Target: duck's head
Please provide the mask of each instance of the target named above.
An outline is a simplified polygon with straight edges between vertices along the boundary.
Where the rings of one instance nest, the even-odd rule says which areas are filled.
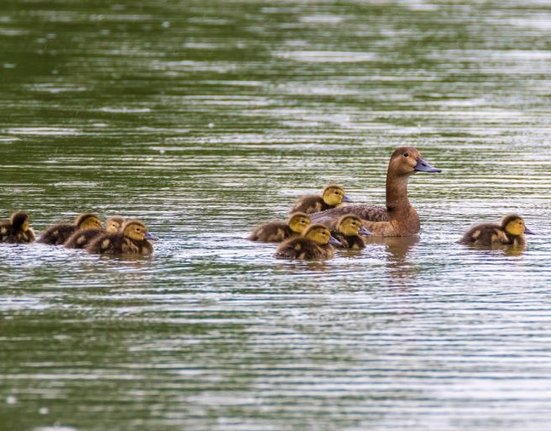
[[[85,213],[77,216],[75,220],[75,225],[80,229],[101,229],[102,225],[100,218],[95,214],[89,213]]]
[[[342,217],[339,220],[336,227],[337,227],[338,232],[346,236],[369,235],[369,231],[364,227],[360,218],[354,215],[350,214]]]
[[[25,232],[30,229],[30,223],[28,214],[26,212],[20,211],[21,212],[16,212],[12,214],[11,219],[11,223],[14,228],[20,231]]]
[[[140,241],[146,239],[157,239],[149,233],[147,228],[144,223],[138,220],[130,220],[123,224],[122,228],[122,232],[124,236],[130,238],[134,240]]]
[[[511,214],[504,217],[502,221],[502,228],[509,234],[515,236],[520,236],[524,234],[533,234],[533,232],[528,229],[525,225],[523,218],[515,214]]]
[[[122,226],[124,222],[124,218],[120,216],[111,216],[113,217],[109,217],[106,221],[106,231],[112,233],[116,233],[121,231]]]
[[[395,175],[402,176],[408,176],[417,172],[427,172],[431,173],[436,172],[441,172],[440,169],[435,168],[422,158],[418,150],[413,147],[398,147],[393,153],[390,159],[389,166],[389,172],[393,172]]]
[[[299,234],[303,233],[306,228],[311,224],[311,217],[306,214],[302,212],[295,212],[289,217],[288,221],[288,225],[292,231]]]
[[[327,204],[331,206],[335,206],[339,205],[344,202],[352,202],[345,194],[344,189],[340,186],[334,184],[330,184],[323,189],[322,196],[323,201]]]
[[[340,245],[339,241],[332,237],[329,229],[323,225],[319,224],[310,225],[303,233],[303,236],[308,239],[319,245],[325,245],[329,243],[336,245]]]

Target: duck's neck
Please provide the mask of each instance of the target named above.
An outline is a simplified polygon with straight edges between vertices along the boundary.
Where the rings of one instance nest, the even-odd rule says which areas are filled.
[[[386,185],[386,205],[389,215],[396,217],[402,214],[410,211],[411,207],[408,197],[408,189],[407,191],[409,175],[396,176],[388,175]]]

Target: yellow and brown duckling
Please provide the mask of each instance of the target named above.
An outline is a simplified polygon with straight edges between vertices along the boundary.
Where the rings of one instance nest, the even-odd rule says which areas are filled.
[[[463,244],[468,244],[480,246],[509,245],[517,247],[523,247],[526,243],[524,234],[534,234],[526,226],[523,218],[515,214],[510,214],[503,218],[501,224],[491,223],[486,223],[475,225],[466,232],[459,242]]]
[[[35,234],[30,225],[29,217],[27,213],[20,211],[21,212],[16,212],[11,215],[10,219],[0,223],[0,243],[29,243],[35,241]]]
[[[147,256],[153,254],[153,244],[149,241],[156,238],[149,233],[145,224],[138,220],[129,220],[123,224],[121,232],[111,233],[105,233],[98,236],[90,243],[86,250],[91,253],[95,253],[111,255],[126,255]]]
[[[329,229],[321,224],[315,224],[308,227],[301,236],[293,237],[286,240],[280,244],[275,253],[275,257],[280,258],[308,260],[315,259],[326,259],[334,256],[334,249],[333,245],[338,245],[338,241],[332,237]]]
[[[116,233],[120,231],[124,222],[124,218],[120,216],[111,216],[106,221],[106,227],[102,228],[80,229],[76,231],[65,241],[64,246],[67,248],[75,248],[80,249],[85,248],[98,236],[104,233]]]
[[[359,217],[351,214],[340,217],[335,227],[331,232],[332,236],[336,238],[341,244],[340,248],[345,248],[353,250],[359,250],[365,248],[365,242],[361,236],[362,235],[370,235],[370,232],[363,226],[362,221]]]
[[[84,213],[77,216],[74,223],[61,223],[55,224],[49,227],[43,232],[38,240],[38,242],[51,245],[62,245],[72,234],[78,230],[89,229],[101,229],[101,220],[96,214],[88,213]]]
[[[292,214],[286,222],[280,221],[272,221],[259,226],[252,232],[248,239],[252,241],[267,242],[281,242],[290,237],[299,235],[310,225],[311,221],[310,216],[302,212],[297,212]]]
[[[418,172],[425,172],[432,173],[442,171],[435,168],[422,158],[418,150],[413,147],[399,147],[392,153],[388,167],[386,181],[386,207],[361,204],[349,205],[325,211],[312,215],[312,222],[327,224],[335,221],[344,214],[354,214],[360,217],[365,227],[370,231],[373,236],[394,237],[418,235],[420,228],[420,219],[415,209],[411,204],[408,198],[408,181],[410,176]]]
[[[289,213],[302,212],[309,214],[327,210],[330,209],[335,208],[344,202],[351,202],[349,198],[345,195],[345,191],[341,186],[334,184],[330,184],[323,189],[321,195],[307,195],[300,198],[296,201]]]

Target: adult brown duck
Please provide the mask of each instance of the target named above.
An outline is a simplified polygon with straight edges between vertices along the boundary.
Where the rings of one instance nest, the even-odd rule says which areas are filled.
[[[526,226],[523,218],[516,214],[510,214],[503,218],[501,224],[491,223],[484,223],[476,225],[469,229],[464,235],[459,242],[463,244],[471,244],[477,246],[482,246],[507,245],[519,247],[524,247],[526,242],[524,234],[534,234]]]
[[[420,220],[417,212],[408,199],[408,181],[410,176],[418,172],[441,172],[441,170],[432,166],[422,158],[418,150],[413,147],[399,147],[392,154],[388,166],[386,182],[386,206],[384,207],[361,204],[349,205],[313,214],[312,215],[312,223],[324,223],[331,222],[346,214],[354,214],[361,218],[364,225],[373,236],[394,237],[418,235],[420,228]]]

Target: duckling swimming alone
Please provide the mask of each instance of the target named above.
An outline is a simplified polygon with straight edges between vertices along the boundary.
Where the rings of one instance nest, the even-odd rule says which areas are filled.
[[[276,251],[274,256],[278,258],[297,259],[324,259],[334,257],[334,249],[332,244],[338,244],[337,240],[331,236],[330,230],[326,227],[320,224],[315,224],[308,227],[301,236],[293,237],[288,239],[280,244]]]
[[[89,229],[101,229],[101,221],[97,215],[89,213],[85,213],[77,216],[75,220],[74,224],[66,223],[59,223],[49,227],[44,231],[38,240],[38,242],[51,245],[62,245],[72,234],[78,230]]]
[[[105,229],[101,228],[80,229],[75,232],[63,243],[66,248],[75,248],[80,249],[85,248],[92,242],[95,237],[104,233],[116,233],[120,231],[125,219],[120,216],[114,216],[107,219]]]
[[[22,212],[16,212],[11,215],[10,219],[0,223],[0,243],[29,243],[35,241],[35,235],[33,230],[30,226],[29,217],[27,213],[20,211]]]
[[[344,189],[340,186],[331,183],[330,185],[326,186],[320,195],[307,195],[300,198],[296,201],[293,207],[289,213],[302,212],[309,214],[327,210],[334,208],[344,202],[350,202],[350,199],[345,194]]]
[[[510,245],[518,247],[522,247],[526,244],[524,234],[533,234],[533,232],[526,228],[524,220],[518,215],[512,214],[504,217],[500,225],[493,223],[486,223],[475,225],[466,232],[459,242],[463,244],[468,244],[485,246],[500,245]]]
[[[310,216],[302,212],[297,212],[292,214],[291,215],[287,222],[277,221],[266,223],[256,228],[249,237],[248,239],[252,241],[267,242],[281,242],[289,237],[299,235],[310,225],[311,221]]]
[[[334,221],[344,214],[354,214],[360,217],[365,227],[375,236],[384,236],[388,237],[401,236],[409,236],[418,234],[420,230],[420,222],[418,214],[409,201],[407,189],[409,177],[416,172],[441,172],[441,170],[433,167],[423,159],[417,149],[410,147],[399,147],[392,154],[388,166],[386,182],[386,207],[381,207],[361,204],[349,205],[317,213],[312,215],[312,222],[326,224]]]
[[[354,250],[359,250],[365,248],[365,242],[360,235],[369,235],[370,233],[362,224],[362,220],[357,216],[352,214],[341,216],[335,227],[331,232],[332,236],[336,238],[340,243],[342,248],[346,248]]]
[[[146,226],[141,221],[135,220],[130,220],[123,224],[121,232],[113,233],[104,233],[95,238],[86,249],[89,253],[95,253],[113,255],[137,255],[145,256],[153,254],[153,247],[149,239],[154,239],[153,235],[149,234]]]

